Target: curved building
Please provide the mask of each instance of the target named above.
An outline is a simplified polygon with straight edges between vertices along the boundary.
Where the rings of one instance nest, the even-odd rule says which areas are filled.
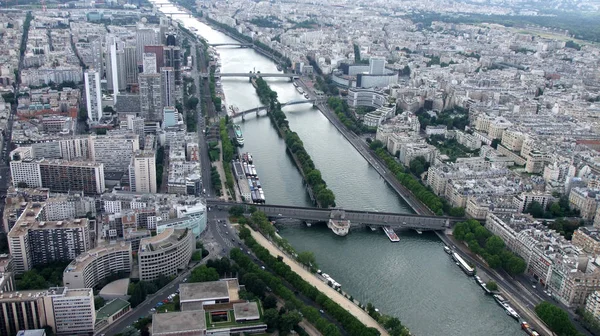
[[[140,280],[147,281],[155,279],[160,275],[170,276],[171,275],[176,275],[179,269],[184,269],[188,264],[195,249],[195,238],[191,229],[183,229],[167,228],[156,236],[142,239],[140,245],[138,254],[139,276]]]
[[[349,88],[347,97],[346,97],[348,105],[353,108],[361,106],[366,106],[370,107],[379,108],[387,104],[388,100],[386,94],[382,91],[370,89]]]
[[[63,282],[65,287],[72,288],[93,288],[103,280],[111,275],[119,273],[130,273],[132,265],[132,251],[130,242],[120,242],[116,244],[100,246],[84,253],[80,255],[67,266],[63,273]]]

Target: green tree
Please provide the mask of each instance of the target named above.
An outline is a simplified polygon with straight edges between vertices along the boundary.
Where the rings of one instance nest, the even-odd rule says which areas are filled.
[[[317,267],[316,260],[314,253],[310,251],[303,251],[298,254],[297,259],[299,262],[308,267]]]
[[[94,299],[94,305],[96,310],[100,309],[102,307],[106,304],[106,302],[104,298],[100,296],[95,296]]]
[[[266,310],[277,307],[277,300],[275,296],[270,294],[266,296],[263,301],[263,308]]]
[[[209,268],[205,265],[201,265],[201,266],[195,268],[192,272],[189,279],[189,282],[200,282],[215,281],[219,280],[219,275],[215,269],[213,268]]]
[[[279,324],[278,328],[282,334],[286,335],[287,334],[300,322],[302,321],[302,317],[298,311],[289,311],[280,316],[279,320]]]
[[[189,110],[195,110],[199,102],[198,98],[194,97],[190,97],[185,103],[186,108]]]
[[[239,205],[235,205],[231,207],[230,206],[229,213],[230,215],[236,217],[240,217],[244,215],[245,210],[243,206]]]
[[[17,289],[20,290],[43,289],[47,289],[48,285],[45,278],[39,274],[36,270],[29,270],[31,271],[26,271],[23,275],[21,280],[17,280],[16,285]]]
[[[380,148],[383,148],[384,146],[383,142],[379,140],[376,140],[372,141],[369,147],[370,147],[370,149],[375,151],[376,150]]]
[[[543,218],[544,216],[544,209],[540,203],[536,201],[532,201],[527,207],[525,211],[523,212],[530,214],[535,218]]]
[[[499,237],[494,235],[494,236],[489,237],[486,242],[485,248],[486,252],[492,255],[497,255],[505,248],[505,244],[503,240]]]
[[[425,170],[425,168],[422,162],[416,158],[412,160],[411,160],[409,164],[409,168],[411,172],[417,176],[420,176]]]
[[[496,291],[498,290],[498,286],[496,282],[492,281],[488,281],[486,284],[487,289],[489,289],[491,291]]]
[[[556,333],[560,336],[578,336],[580,335],[570,320],[567,312],[556,306],[546,301],[536,305],[535,310],[536,314],[545,322],[552,331]]]
[[[263,316],[263,320],[267,325],[269,329],[269,330],[273,330],[277,329],[277,326],[279,318],[279,313],[276,308],[265,309]]]

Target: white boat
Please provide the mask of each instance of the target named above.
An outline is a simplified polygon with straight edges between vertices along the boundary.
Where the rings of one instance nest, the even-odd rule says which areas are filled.
[[[327,227],[328,226],[336,235],[341,236],[346,236],[349,232],[350,225],[350,221],[348,220],[336,219],[329,219]]]
[[[383,227],[382,227],[385,233],[391,242],[399,242],[400,239],[399,238],[391,227],[387,227],[385,226]]]

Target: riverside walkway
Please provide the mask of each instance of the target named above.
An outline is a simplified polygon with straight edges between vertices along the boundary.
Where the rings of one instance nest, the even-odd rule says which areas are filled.
[[[330,299],[337,303],[353,315],[364,324],[368,327],[372,327],[376,329],[384,336],[389,336],[389,333],[365,311],[320,280],[313,274],[308,271],[294,260],[290,258],[270,241],[261,234],[249,228],[253,237],[258,243],[269,251],[269,253],[275,257],[282,256],[284,264],[285,263],[303,279],[315,287]]]

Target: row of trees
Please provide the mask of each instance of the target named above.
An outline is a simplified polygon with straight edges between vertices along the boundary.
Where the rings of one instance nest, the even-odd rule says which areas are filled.
[[[152,281],[140,281],[136,283],[130,283],[128,289],[128,295],[130,295],[129,302],[131,303],[131,307],[134,308],[145,300],[147,295],[150,295],[155,293],[161,288],[167,285],[172,279],[172,277],[168,277],[161,274],[158,278]]]
[[[234,185],[234,181],[231,166],[231,162],[233,158],[234,152],[234,147],[228,133],[227,128],[227,124],[225,119],[221,119],[219,127],[220,129],[220,135],[222,147],[223,161],[222,161],[224,172],[225,170],[226,185],[228,189],[233,190]]]
[[[326,208],[335,206],[335,195],[327,186],[326,182],[322,178],[321,173],[315,166],[313,161],[308,153],[305,149],[303,143],[297,134],[289,129],[289,124],[285,113],[281,110],[281,106],[277,99],[277,93],[270,89],[266,81],[261,78],[256,78],[256,90],[261,102],[269,107],[269,115],[273,123],[280,133],[284,138],[288,150],[294,155],[298,162],[308,185],[311,187],[318,204],[322,207]]]
[[[244,227],[240,230],[240,237],[244,239],[246,243],[254,252],[256,256],[278,275],[289,283],[292,287],[318,304],[329,314],[338,321],[349,335],[364,336],[375,335],[379,334],[377,330],[372,328],[368,328],[358,320],[358,319],[307,282],[302,279],[299,275],[292,271],[290,267],[281,260],[270,255],[269,251],[257,243],[252,237],[248,229]],[[292,291],[287,288],[279,278],[264,271],[263,271],[238,249],[231,250],[231,257],[237,264],[258,275],[261,279],[273,292],[286,301],[286,305],[293,307],[299,310],[307,320],[311,322],[320,331],[325,335],[341,335],[341,333],[334,324],[329,323],[321,317],[319,311],[315,308],[306,306]]]
[[[492,268],[496,269],[501,268],[512,275],[522,274],[526,269],[526,264],[523,259],[507,249],[503,240],[498,236],[494,235],[477,221],[472,219],[456,224],[453,234],[457,240],[466,242],[472,252],[481,256],[488,264]]]
[[[440,197],[436,195],[420,183],[412,174],[403,172],[405,171],[401,164],[396,161],[384,148],[379,148],[374,151],[385,163],[387,167],[395,176],[400,182],[404,186],[420,201],[425,205],[433,212],[437,215],[444,215],[444,205]]]
[[[211,183],[215,191],[218,196],[222,195],[222,187],[221,180],[220,176],[216,167],[212,166],[211,167]]]
[[[549,328],[559,336],[583,336],[577,330],[570,320],[567,312],[560,308],[546,301],[536,305],[535,310],[536,314],[540,317]]]
[[[347,102],[337,97],[330,97],[327,102],[329,107],[334,111],[336,115],[343,124],[349,129],[353,132],[357,134],[368,133],[373,133],[377,130],[375,128],[364,125],[361,121],[356,118],[348,106]]]
[[[240,231],[240,236],[255,253],[257,257],[264,262],[280,276],[288,282],[301,293],[320,305],[343,326],[347,333],[351,335],[378,335],[378,330],[366,327],[355,317],[304,280],[279,258],[273,257],[268,251],[254,240],[247,228],[243,227]],[[389,331],[391,335],[400,336],[410,335],[408,329],[404,327],[400,321],[396,318],[378,313],[370,315],[379,322]],[[300,261],[304,260],[309,264],[314,263],[314,256],[308,254],[304,257],[302,253],[296,258]],[[325,335],[328,335],[322,329],[318,329]],[[304,310],[301,310],[305,317],[307,316]],[[269,285],[276,293],[277,292],[273,286]],[[307,307],[310,311],[313,308]],[[307,318],[310,321],[314,323],[311,319]]]

